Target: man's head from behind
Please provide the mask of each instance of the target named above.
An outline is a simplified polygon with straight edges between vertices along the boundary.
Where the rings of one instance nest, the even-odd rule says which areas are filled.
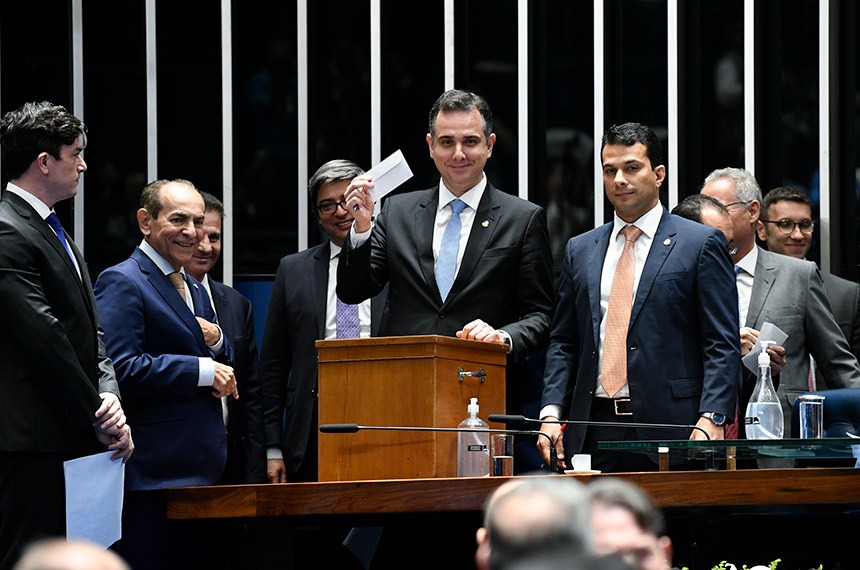
[[[513,562],[527,558],[530,554],[557,548],[563,548],[584,553],[591,553],[591,542],[588,513],[588,496],[585,486],[571,478],[534,476],[517,478],[503,484],[490,495],[485,508],[484,526],[476,532],[478,547],[475,558],[479,569],[501,570]]]
[[[712,197],[718,200],[727,208],[732,221],[734,234],[734,242],[739,250],[731,256],[735,264],[755,247],[755,229],[759,218],[762,198],[760,187],[752,174],[743,169],[735,168],[725,168],[713,171],[706,177],[701,193]]]
[[[57,538],[39,541],[30,545],[16,564],[12,570],[130,570],[128,565],[116,554],[87,541]]]
[[[662,513],[653,503],[649,495],[635,483],[619,478],[607,478],[591,482],[588,486],[591,509],[591,520],[595,552],[599,555],[619,554],[637,570],[668,570],[671,566],[672,550],[671,539],[664,535],[664,521]]]
[[[137,213],[137,221],[145,240],[177,271],[190,261],[202,237],[205,207],[203,198],[194,185],[187,180],[177,179],[175,180],[156,180],[145,187],[141,195],[140,207]]]
[[[757,227],[757,234],[760,240],[766,243],[768,250],[800,259],[804,259],[811,248],[814,228],[814,222],[812,218],[812,203],[808,196],[799,190],[788,187],[778,187],[771,190],[765,195],[762,205],[762,214]]]
[[[728,210],[721,202],[710,196],[703,194],[695,194],[685,198],[673,209],[671,213],[699,223],[719,229],[724,235],[731,252],[737,249],[734,245],[734,234],[733,225]]]
[[[205,213],[202,237],[189,263],[185,265],[186,271],[196,279],[202,281],[205,275],[211,271],[220,257],[222,242],[222,230],[225,213],[223,203],[215,196],[207,192],[200,192],[204,200]]]
[[[309,203],[312,212],[316,217],[321,228],[335,245],[342,246],[353,224],[353,213],[347,210],[343,202],[346,189],[352,179],[360,175],[364,174],[364,170],[354,162],[342,159],[335,159],[325,163],[313,174],[308,183]]]

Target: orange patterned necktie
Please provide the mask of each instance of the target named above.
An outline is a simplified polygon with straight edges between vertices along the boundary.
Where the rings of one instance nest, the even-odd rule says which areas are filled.
[[[184,278],[180,272],[173,272],[167,275],[169,279],[176,289],[183,301],[187,302]]]
[[[627,369],[626,342],[630,319],[633,297],[633,288],[635,265],[634,242],[643,232],[637,227],[629,225],[620,230],[626,241],[617,265],[611,287],[608,307],[603,349],[603,356],[601,370],[601,384],[609,396],[613,397],[627,382]]]

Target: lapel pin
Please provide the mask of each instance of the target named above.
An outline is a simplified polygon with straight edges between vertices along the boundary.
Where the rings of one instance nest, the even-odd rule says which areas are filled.
[[[197,284],[193,284],[194,289],[196,290],[198,289],[198,285]]]
[[[485,220],[481,223],[482,227],[487,228],[489,225],[489,221],[487,220]]]
[[[670,245],[671,241],[669,238],[667,238],[663,241],[663,245],[667,246]]]

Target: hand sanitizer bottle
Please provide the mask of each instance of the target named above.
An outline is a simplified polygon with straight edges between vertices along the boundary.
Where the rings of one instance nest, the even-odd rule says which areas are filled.
[[[758,357],[758,370],[757,381],[751,398],[746,409],[745,418],[745,429],[747,439],[761,440],[766,439],[782,439],[784,432],[784,418],[782,408],[777,394],[772,382],[772,374],[770,364],[770,357],[767,353],[767,348],[774,341],[763,341],[762,350]]]
[[[476,431],[472,432],[458,432],[458,477],[480,477],[489,476],[490,469],[489,452],[489,432],[483,433]],[[489,425],[478,417],[479,406],[476,398],[471,398],[467,409],[470,416],[460,423],[458,427],[475,429],[488,430]]]

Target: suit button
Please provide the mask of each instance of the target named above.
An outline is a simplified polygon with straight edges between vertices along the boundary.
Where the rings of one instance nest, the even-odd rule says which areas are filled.
[[[439,314],[439,318],[441,319],[445,319],[446,318],[446,314],[444,312],[440,312]]]
[[[634,345],[630,346],[629,350],[634,351],[638,349],[638,345]]]

